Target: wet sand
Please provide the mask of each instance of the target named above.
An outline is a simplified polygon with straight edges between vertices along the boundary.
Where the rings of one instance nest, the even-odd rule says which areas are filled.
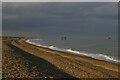
[[[113,79],[114,78],[119,78],[119,72],[118,68],[119,64],[109,62],[101,60],[94,59],[89,57],[81,56],[76,55],[68,53],[57,51],[41,47],[39,47],[29,44],[25,42],[25,39],[21,39],[17,40],[4,40],[3,43],[3,60],[2,58],[3,66],[3,78],[36,78],[43,79],[48,78],[55,79],[53,78],[61,79],[59,78],[76,79],[83,79],[83,78],[87,79],[94,78],[98,79],[98,78],[102,79],[107,78]]]

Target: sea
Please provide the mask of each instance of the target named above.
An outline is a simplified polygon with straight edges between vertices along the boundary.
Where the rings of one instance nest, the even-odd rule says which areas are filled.
[[[86,37],[70,37],[66,36],[66,39],[61,37],[64,37],[62,36],[57,37],[59,36],[55,37],[46,37],[38,39],[27,40],[26,42],[27,42],[34,45],[43,47],[55,50],[66,52],[71,54],[75,54],[78,55],[91,57],[97,59],[103,60],[111,62],[120,63],[119,59],[118,58],[118,39],[116,38],[109,39],[109,40],[104,37],[96,38],[90,37],[92,38],[88,37],[90,38]]]

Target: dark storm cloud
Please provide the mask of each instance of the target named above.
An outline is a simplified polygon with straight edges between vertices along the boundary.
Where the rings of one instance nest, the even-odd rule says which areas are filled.
[[[103,34],[113,35],[117,34],[117,13],[117,3],[94,3],[85,3],[81,2],[75,3],[71,2],[67,3],[63,2],[65,3],[3,3],[3,29],[6,30],[15,30],[26,31],[30,32],[31,31],[35,32],[39,34],[78,34],[87,34],[91,35],[98,34],[105,35]]]

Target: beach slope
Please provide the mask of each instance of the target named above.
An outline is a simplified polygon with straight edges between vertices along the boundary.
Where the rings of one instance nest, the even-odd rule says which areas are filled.
[[[3,40],[3,58],[2,62],[3,74],[3,78],[119,78],[119,72],[118,70],[119,64],[114,63],[101,60],[94,59],[89,57],[81,56],[76,55],[68,53],[57,51],[46,48],[40,47],[26,43],[25,40],[27,39],[10,39],[8,40]]]

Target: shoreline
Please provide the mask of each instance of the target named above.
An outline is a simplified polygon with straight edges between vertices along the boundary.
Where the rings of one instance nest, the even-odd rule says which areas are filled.
[[[79,55],[67,52],[57,50],[51,49],[47,47],[38,46],[33,44],[27,43],[26,40],[23,40],[24,43],[34,46],[40,48],[47,50],[49,51],[47,52],[51,51],[60,53],[73,56],[76,57],[80,58],[78,57],[86,58],[90,60],[93,60],[94,62],[99,61],[104,63],[102,64],[106,63],[109,63],[115,65],[120,65],[120,63],[108,61],[94,58],[87,56]],[[114,70],[118,72],[118,68],[117,70]],[[30,38],[30,40],[31,40],[31,39]],[[91,63],[91,62],[90,61],[90,63]],[[99,65],[98,64],[98,66],[99,66]],[[104,66],[104,68],[105,68],[105,67]],[[106,68],[107,70],[107,67]]]
[[[118,66],[120,66],[119,64],[108,62],[101,60],[94,59],[89,57],[84,56],[80,56],[76,55],[63,52],[49,49],[47,48],[39,47],[25,42],[25,40],[28,40],[26,39],[18,39],[14,40],[11,40],[10,46],[11,45],[15,46],[10,48],[13,49],[15,47],[16,47],[15,50],[17,51],[16,54],[16,55],[19,54],[23,54],[22,56],[24,57],[28,57],[24,55],[30,55],[33,56],[31,55],[38,57],[38,59],[43,59],[53,65],[59,70],[62,71],[62,73],[60,72],[61,76],[56,73],[60,71],[54,72],[54,70],[51,71],[51,70],[53,67],[50,68],[46,66],[47,65],[49,64],[45,64],[45,66],[42,67],[43,62],[39,61],[32,62],[32,66],[35,62],[36,63],[35,65],[37,66],[36,64],[39,64],[38,68],[41,69],[39,68],[50,69],[46,74],[45,72],[45,76],[50,71],[52,73],[48,74],[52,76],[50,77],[58,77],[65,78],[64,74],[63,73],[63,71],[66,75],[66,73],[76,78],[116,78],[120,77],[118,75],[120,74],[118,70]],[[35,57],[31,57],[29,61],[34,61],[33,58]],[[22,50],[23,53],[21,53],[21,51]],[[28,52],[26,53],[24,54],[24,52]],[[20,51],[18,51],[19,48],[20,50]],[[8,65],[10,64],[5,63]],[[23,58],[26,59],[28,58]],[[55,74],[56,76],[53,75]],[[17,47],[18,49],[16,49]],[[24,61],[23,59],[22,61]],[[70,78],[69,76],[68,78]],[[30,64],[31,66],[31,63]]]
[[[120,65],[120,64],[117,63],[114,63],[114,62],[109,62],[110,61],[100,60],[100,59],[96,59],[88,56],[81,56],[81,55],[71,54],[66,52],[62,52],[62,51],[54,50],[49,48],[45,48],[46,47],[36,46],[37,45],[29,44],[29,43],[25,42],[25,40],[23,39],[22,40],[18,40],[18,43],[20,41],[20,43],[24,43],[30,45],[36,48],[40,48],[43,49],[43,51],[46,51],[47,52],[48,51],[48,52],[58,52],[59,53],[62,53],[58,55],[62,55],[62,54],[65,54],[67,56],[68,55],[69,56],[70,55],[70,56],[78,57],[78,58],[81,57],[81,58],[87,58],[88,60],[92,60],[96,62],[96,61],[103,62],[103,63],[109,63],[114,65]],[[27,40],[27,39],[26,39]],[[87,61],[87,60],[86,60]],[[91,62],[90,63],[91,63]]]
[[[111,60],[112,58],[113,60],[113,57],[109,57],[108,55],[100,54],[103,55],[108,58],[110,58],[110,60],[109,60],[107,59],[103,59],[97,58],[94,56],[95,57],[92,56],[79,54],[72,52],[65,50],[67,49],[63,50],[58,48],[54,49],[55,48],[50,48],[50,46],[44,46],[37,43],[31,42],[29,41],[32,40],[41,40],[39,39],[29,39],[25,40],[26,43],[39,47],[40,47],[48,49],[62,52],[75,55],[87,57],[92,58],[98,60],[106,61],[109,62],[113,63],[120,64],[120,61]],[[71,48],[71,50],[72,50],[72,49]],[[74,51],[74,50],[73,49],[73,51]]]

